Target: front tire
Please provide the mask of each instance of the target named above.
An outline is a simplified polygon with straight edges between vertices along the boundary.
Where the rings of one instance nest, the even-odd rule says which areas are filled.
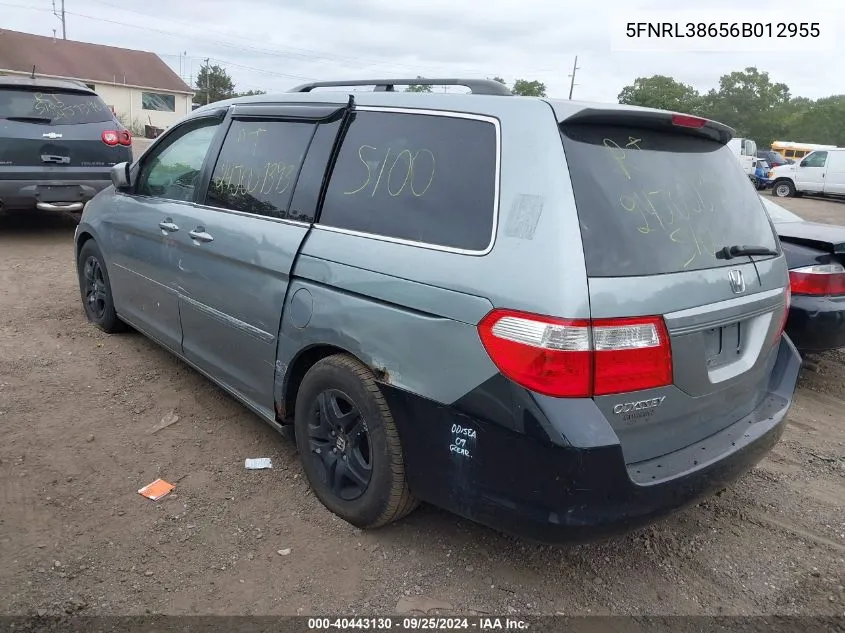
[[[294,424],[297,444],[306,476],[315,494],[325,507],[348,522],[360,528],[376,528],[393,522],[407,515],[419,505],[409,491],[405,477],[404,458],[395,424],[386,402],[371,372],[355,358],[344,354],[338,354],[320,360],[308,371],[302,381],[296,399]]]
[[[796,193],[794,185],[791,181],[785,180],[774,183],[772,190],[772,196],[783,198],[790,197],[794,197]]]
[[[108,273],[105,266],[105,261],[97,244],[92,239],[85,242],[80,251],[77,266],[81,296],[87,319],[108,334],[123,331],[127,328],[117,315],[114,306]]]

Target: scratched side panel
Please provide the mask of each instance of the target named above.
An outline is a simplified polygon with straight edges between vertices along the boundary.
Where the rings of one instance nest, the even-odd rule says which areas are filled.
[[[316,345],[332,345],[345,349],[384,377],[385,381],[399,388],[442,403],[452,403],[497,373],[496,369],[483,347],[474,326],[452,319],[377,300],[345,289],[298,278],[291,282],[282,322],[276,366],[284,372],[301,350]],[[428,299],[433,304],[440,300],[436,289],[431,289]],[[426,288],[419,286],[420,304],[426,301]],[[478,298],[470,298],[467,303],[475,306]],[[277,376],[277,383],[284,384],[284,378]],[[408,283],[401,280],[395,280],[396,284]]]

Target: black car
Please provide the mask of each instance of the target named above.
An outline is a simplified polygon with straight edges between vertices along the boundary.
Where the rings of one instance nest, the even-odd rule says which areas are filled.
[[[778,152],[771,150],[757,151],[757,158],[765,160],[771,168],[794,163],[793,159],[786,158]]]
[[[132,161],[131,135],[117,119],[112,111],[94,91],[79,82],[28,77],[1,76],[0,81],[0,210],[21,210],[36,209],[65,212],[78,219],[86,202],[98,192],[111,184],[110,170],[115,164]]]
[[[818,352],[845,347],[845,264],[845,227],[834,225],[807,222],[768,199],[761,197],[778,233],[788,263],[792,298],[785,331],[801,353]]]

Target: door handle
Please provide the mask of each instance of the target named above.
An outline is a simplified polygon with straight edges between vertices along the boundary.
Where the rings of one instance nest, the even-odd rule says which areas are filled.
[[[200,226],[193,230],[189,232],[189,236],[194,240],[198,242],[203,242],[205,243],[213,241],[213,236],[206,232],[204,228]]]
[[[168,233],[175,232],[179,230],[179,226],[172,222],[172,218],[167,217],[164,221],[160,222],[158,226],[163,232]]]

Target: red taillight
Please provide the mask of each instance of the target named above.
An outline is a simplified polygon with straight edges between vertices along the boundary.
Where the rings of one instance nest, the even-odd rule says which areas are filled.
[[[672,123],[677,126],[693,128],[701,128],[708,122],[707,119],[688,115],[674,114],[672,116]]]
[[[592,324],[594,355],[594,394],[599,395],[641,390],[668,385],[673,382],[671,347],[664,321],[659,317],[593,320]]]
[[[101,133],[102,140],[106,145],[115,146],[119,144],[125,146],[131,146],[132,140],[131,133],[127,130],[108,130]]]
[[[519,384],[535,392],[556,397],[587,397],[654,388],[672,384],[671,349],[667,330],[661,317],[645,317],[614,319],[568,320],[508,310],[493,310],[478,324],[480,338],[492,360],[502,373]]]
[[[795,269],[789,271],[791,293],[797,295],[812,295],[817,296],[840,295],[845,294],[845,267],[839,264],[829,264],[809,266]]]

